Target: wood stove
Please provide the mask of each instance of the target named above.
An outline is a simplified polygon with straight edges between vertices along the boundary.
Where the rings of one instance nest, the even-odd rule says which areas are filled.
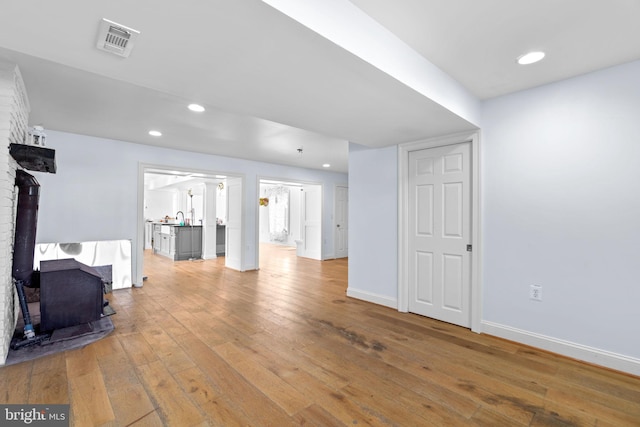
[[[95,321],[100,319],[103,311],[103,279],[96,269],[72,259],[40,261],[40,330],[45,332]]]

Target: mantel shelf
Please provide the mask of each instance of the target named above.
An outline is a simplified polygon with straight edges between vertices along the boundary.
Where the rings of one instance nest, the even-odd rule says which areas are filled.
[[[52,173],[56,173],[55,150],[32,145],[10,143],[10,155],[16,160],[19,165],[28,170]]]

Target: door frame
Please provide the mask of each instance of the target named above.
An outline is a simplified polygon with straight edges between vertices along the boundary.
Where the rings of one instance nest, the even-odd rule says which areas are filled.
[[[197,174],[209,175],[213,176],[218,175],[223,175],[228,177],[239,178],[242,180],[243,193],[242,198],[242,211],[244,211],[245,175],[239,173],[199,169],[185,166],[180,166],[139,162],[138,167],[137,190],[137,223],[136,242],[132,245],[136,252],[135,264],[133,273],[132,281],[136,287],[142,287],[144,279],[143,265],[144,249],[144,226],[145,222],[144,213],[144,175],[145,171],[149,170],[182,171]],[[244,225],[242,225],[240,243],[243,248],[245,244]],[[244,269],[245,263],[245,254],[243,249],[242,254],[241,264]]]
[[[479,131],[471,133],[467,132],[412,142],[398,145],[398,279],[398,312],[408,312],[409,306],[409,287],[408,278],[409,260],[408,239],[409,191],[409,152],[468,142],[471,147],[471,242],[473,246],[471,254],[470,285],[471,302],[470,306],[471,314],[471,330],[478,333],[482,332],[481,328],[482,316],[482,288],[481,261],[482,249],[480,191],[481,187],[480,156],[480,138]]]
[[[325,202],[325,190],[323,182],[315,181],[301,180],[293,178],[286,178],[264,175],[256,175],[256,193],[259,198],[261,181],[271,181],[283,183],[293,183],[301,185],[314,185],[319,186],[321,194],[320,220],[321,224],[321,234],[320,251],[321,261],[325,261],[324,251],[325,247],[324,238],[324,224],[325,216],[324,212]],[[256,270],[260,270],[260,262],[259,258],[260,248],[260,218],[259,211],[256,211],[255,220],[255,250]]]

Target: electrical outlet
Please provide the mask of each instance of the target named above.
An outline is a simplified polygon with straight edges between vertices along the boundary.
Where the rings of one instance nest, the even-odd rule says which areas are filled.
[[[530,288],[529,296],[531,300],[540,301],[542,301],[542,292],[541,294],[542,289],[541,286],[537,285],[531,285]]]

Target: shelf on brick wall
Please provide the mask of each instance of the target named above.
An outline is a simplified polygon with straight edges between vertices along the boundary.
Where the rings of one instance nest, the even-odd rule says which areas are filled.
[[[10,143],[10,155],[16,160],[19,165],[28,170],[53,173],[56,173],[55,150],[33,145],[20,144]]]

